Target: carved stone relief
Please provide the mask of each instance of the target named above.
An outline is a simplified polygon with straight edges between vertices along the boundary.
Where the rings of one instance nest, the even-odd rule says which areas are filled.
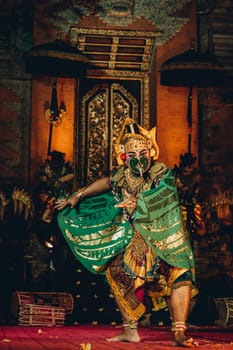
[[[65,33],[69,33],[70,27],[74,25],[77,25],[84,16],[93,15],[97,16],[106,24],[114,27],[118,26],[125,27],[137,20],[144,19],[148,20],[162,33],[157,45],[161,45],[167,41],[177,33],[189,19],[186,17],[182,17],[173,14],[184,7],[184,5],[190,2],[190,0],[110,0],[88,1],[84,0],[76,1],[71,0],[63,1],[51,0],[50,3],[48,12],[50,18],[57,27],[58,32]]]

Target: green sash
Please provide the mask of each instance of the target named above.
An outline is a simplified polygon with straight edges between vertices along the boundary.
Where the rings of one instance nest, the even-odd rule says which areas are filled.
[[[175,184],[175,180],[170,169],[161,180],[159,186],[151,189],[140,194],[138,201],[137,209],[135,213],[134,222],[135,227],[140,233],[146,241],[156,252],[161,259],[173,266],[191,269],[194,267],[194,260],[187,232],[184,231],[183,219],[180,207],[177,190]]]
[[[110,190],[107,193],[85,199],[75,208],[66,207],[63,211],[58,214],[58,223],[63,234],[75,257],[90,271],[94,273],[102,273],[107,263],[120,252],[124,251],[124,248],[129,242],[133,235],[133,229],[131,225],[128,221],[123,220],[122,209],[116,208],[115,207],[116,202]]]

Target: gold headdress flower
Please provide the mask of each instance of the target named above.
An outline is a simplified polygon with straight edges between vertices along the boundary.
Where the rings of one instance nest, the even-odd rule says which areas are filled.
[[[150,150],[150,155],[153,160],[157,160],[159,155],[159,148],[156,141],[156,127],[154,127],[150,130],[145,129],[138,124],[131,118],[127,117],[124,122],[123,126],[114,146],[118,165],[123,165],[123,161],[121,156],[125,151],[125,143],[130,139],[136,139],[140,142],[144,143],[146,147]]]

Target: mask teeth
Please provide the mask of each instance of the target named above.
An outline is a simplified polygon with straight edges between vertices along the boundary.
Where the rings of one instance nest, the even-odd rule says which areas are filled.
[[[140,174],[140,177],[143,177],[143,168],[139,162],[136,166],[136,167],[138,170]]]

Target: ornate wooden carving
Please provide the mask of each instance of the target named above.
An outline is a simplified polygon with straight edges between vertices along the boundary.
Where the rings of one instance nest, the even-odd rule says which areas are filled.
[[[77,160],[78,166],[77,170],[79,181],[82,185],[93,181],[98,178],[111,172],[116,166],[116,160],[114,154],[113,144],[119,134],[125,117],[129,115],[138,121],[139,119],[139,104],[136,98],[120,83],[104,83],[97,84],[85,94],[81,100],[81,111],[78,134],[79,140],[79,157]]]

